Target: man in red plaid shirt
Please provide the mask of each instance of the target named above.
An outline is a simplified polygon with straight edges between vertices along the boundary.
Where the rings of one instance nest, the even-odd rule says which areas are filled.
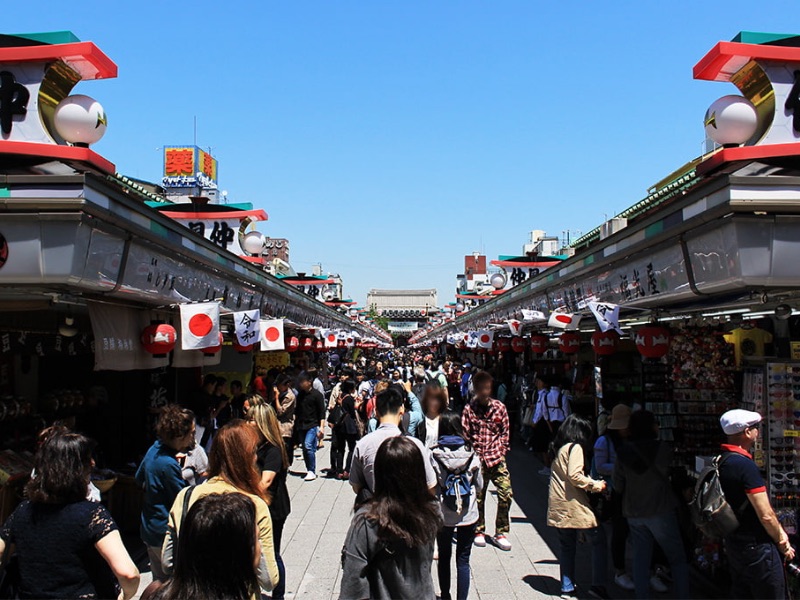
[[[462,418],[464,436],[480,459],[482,464],[483,486],[478,492],[478,503],[479,517],[476,529],[475,545],[481,547],[486,546],[485,525],[485,500],[489,481],[493,483],[497,490],[498,505],[496,520],[496,534],[494,538],[494,545],[502,550],[509,551],[512,545],[506,537],[510,528],[509,514],[512,497],[511,481],[505,458],[510,449],[509,438],[509,420],[506,408],[500,401],[492,398],[493,377],[488,373],[481,371],[473,376],[473,400],[465,407]]]

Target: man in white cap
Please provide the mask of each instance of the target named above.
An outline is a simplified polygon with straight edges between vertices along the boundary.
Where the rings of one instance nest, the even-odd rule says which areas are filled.
[[[727,437],[727,443],[722,445],[723,459],[719,464],[720,482],[727,501],[737,514],[740,524],[738,529],[724,539],[732,577],[732,587],[740,598],[778,599],[783,600],[786,596],[783,562],[793,560],[795,552],[771,505],[764,480],[751,455],[752,448],[758,438],[762,419],[761,414],[741,409],[727,411],[720,419],[720,424]]]

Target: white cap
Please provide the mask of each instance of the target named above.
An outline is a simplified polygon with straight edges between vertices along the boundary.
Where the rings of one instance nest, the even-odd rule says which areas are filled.
[[[739,409],[733,409],[724,413],[720,419],[720,423],[723,430],[726,435],[734,435],[742,432],[749,427],[756,425],[762,421],[762,416],[756,412]]]

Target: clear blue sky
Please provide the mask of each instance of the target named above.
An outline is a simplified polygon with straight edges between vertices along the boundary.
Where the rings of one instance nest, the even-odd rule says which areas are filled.
[[[161,177],[162,145],[192,144],[192,119],[198,116],[198,145],[211,148],[220,162],[221,186],[233,201],[249,201],[271,214],[263,232],[291,239],[292,260],[298,270],[308,270],[315,261],[344,276],[346,292],[362,303],[370,287],[438,287],[442,304],[451,299],[464,254],[483,249],[491,257],[519,252],[531,229],[587,231],[644,196],[648,187],[701,151],[704,109],[717,97],[737,91],[729,84],[693,81],[690,69],[718,40],[729,40],[740,30],[800,33],[796,1],[557,2],[461,0],[327,1],[131,2],[39,0],[4,5],[4,29],[9,33],[70,29],[82,39],[94,41],[120,66],[117,80],[81,83],[75,90],[101,100],[109,116],[109,131],[96,148],[128,175],[156,181]]]

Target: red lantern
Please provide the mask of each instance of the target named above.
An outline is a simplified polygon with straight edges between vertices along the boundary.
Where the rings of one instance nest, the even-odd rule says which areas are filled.
[[[508,338],[498,338],[495,342],[495,347],[496,351],[505,353],[509,351],[512,347],[512,341]]]
[[[531,337],[530,343],[532,351],[536,354],[544,354],[548,348],[549,342],[549,338],[546,336],[540,334],[536,334]]]
[[[239,343],[238,338],[234,338],[233,342],[233,346],[237,353],[242,354],[246,354],[252,351],[254,344],[243,345]]]
[[[297,351],[300,346],[300,341],[297,337],[293,336],[289,338],[286,346],[286,350],[291,353]]]
[[[525,352],[526,346],[526,342],[524,338],[520,337],[514,337],[511,341],[511,349],[516,353],[521,353]]]
[[[581,343],[580,334],[567,332],[562,334],[559,338],[559,349],[565,354],[575,354],[579,352]]]
[[[175,328],[171,325],[164,323],[154,323],[145,328],[142,332],[140,338],[142,345],[147,352],[158,358],[165,357],[175,347],[177,340],[177,333]]]
[[[318,353],[325,352],[326,349],[323,340],[317,340],[314,346],[314,351]]]
[[[669,350],[671,334],[669,328],[659,325],[649,325],[638,329],[635,333],[634,338],[637,349],[643,357],[655,359],[661,358],[666,355]]]
[[[218,345],[206,348],[199,350],[206,356],[213,356],[221,351],[224,340],[223,334],[219,332],[219,340]]]
[[[614,330],[610,330],[605,332],[599,331],[594,332],[591,338],[591,344],[597,356],[609,356],[614,354],[617,350],[619,339],[618,333]]]
[[[309,351],[313,349],[313,339],[309,337],[304,337],[300,342],[300,349],[303,351]]]

